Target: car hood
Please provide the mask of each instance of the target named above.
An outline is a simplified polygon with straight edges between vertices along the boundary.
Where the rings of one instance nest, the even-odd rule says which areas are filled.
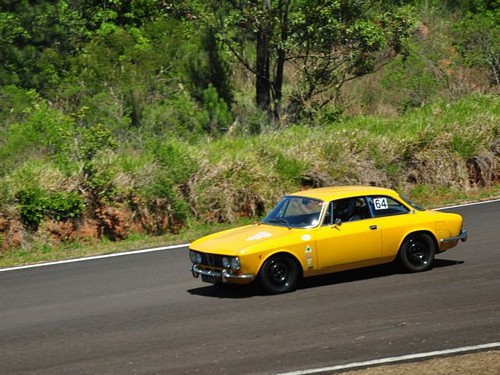
[[[265,224],[256,224],[237,228],[216,233],[199,239],[193,242],[190,246],[191,249],[199,251],[224,255],[237,255],[243,252],[247,252],[266,248],[267,249],[274,247],[274,242],[278,243],[282,245],[289,240],[293,242],[296,236],[298,240],[305,232],[305,230],[297,229],[289,229],[285,227],[267,225]]]

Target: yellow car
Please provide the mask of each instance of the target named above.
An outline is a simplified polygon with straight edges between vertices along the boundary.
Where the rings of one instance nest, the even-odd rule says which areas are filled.
[[[204,282],[246,284],[258,280],[270,294],[292,292],[301,278],[392,262],[397,259],[405,269],[412,272],[425,271],[431,267],[435,254],[448,250],[467,238],[467,232],[462,227],[462,217],[457,214],[425,210],[409,201],[391,189],[361,186],[343,186],[307,190],[285,196],[260,223],[220,232],[198,239],[190,245],[191,272],[195,278],[200,276]]]

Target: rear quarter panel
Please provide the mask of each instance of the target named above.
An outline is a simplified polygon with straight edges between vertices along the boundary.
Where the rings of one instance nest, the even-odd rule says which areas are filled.
[[[441,252],[457,245],[458,241],[445,243],[441,243],[441,239],[457,236],[462,228],[462,220],[461,216],[457,214],[434,211],[413,211],[407,214],[393,216],[381,219],[379,226],[383,233],[383,252],[385,257],[395,258],[400,248],[406,237],[413,233],[420,232],[425,232],[430,234],[433,238],[437,246],[437,252]]]
[[[458,240],[449,242],[441,243],[441,240],[444,239],[458,236],[462,228],[463,220],[461,216],[457,214],[453,213],[448,213],[432,211],[435,215],[436,232],[439,249],[438,252],[442,252],[454,247],[458,244]]]
[[[401,246],[404,241],[410,234],[418,232],[428,232],[434,239],[437,243],[437,238],[436,227],[434,219],[427,214],[427,211],[413,211],[408,213],[382,218],[380,218],[379,227],[382,231],[383,251],[383,256],[386,258],[394,259],[397,255]]]

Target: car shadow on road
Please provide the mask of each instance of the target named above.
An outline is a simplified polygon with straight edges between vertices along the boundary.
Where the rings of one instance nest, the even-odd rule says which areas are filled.
[[[442,259],[435,259],[433,263],[433,268],[439,268],[457,265],[463,264],[465,262],[463,261],[450,260]]]
[[[395,263],[390,263],[381,265],[323,275],[306,278],[300,281],[297,287],[298,290],[330,285],[340,284],[385,277],[406,273]],[[240,285],[218,284],[219,285],[206,284],[201,287],[187,290],[190,294],[204,297],[225,298],[238,299],[269,295],[256,282],[249,285],[242,286]],[[458,265],[465,263],[462,261],[439,259],[434,259],[433,268],[440,268]]]
[[[258,283],[253,283],[249,285],[238,285],[220,284],[216,285],[210,284],[205,284],[201,287],[187,290],[187,292],[193,295],[206,297],[225,298],[237,299],[248,298],[266,294],[262,290],[258,284]]]
[[[329,285],[348,283],[358,281],[395,275],[401,273],[401,272],[397,265],[390,263],[377,266],[368,267],[354,270],[338,272],[330,274],[312,277],[303,279],[297,289],[305,289]]]
[[[402,270],[400,266],[396,263],[389,263],[381,265],[346,271],[308,278],[303,280],[298,287],[298,289],[304,289],[328,285],[333,285],[365,280],[369,279],[386,277],[409,272]],[[446,260],[440,259],[435,259],[432,268],[439,268],[462,264],[463,261]]]

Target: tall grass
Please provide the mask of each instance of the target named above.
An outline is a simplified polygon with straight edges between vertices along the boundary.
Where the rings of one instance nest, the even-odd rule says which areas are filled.
[[[205,192],[210,191],[210,201],[227,201],[229,206],[236,207],[235,200],[239,192],[246,190],[258,195],[268,205],[279,193],[310,187],[310,178],[315,177],[318,184],[370,184],[395,187],[410,195],[416,185],[434,185],[449,189],[467,191],[475,188],[468,175],[467,162],[469,158],[491,152],[491,144],[500,135],[500,101],[494,96],[472,96],[453,103],[441,103],[407,112],[404,116],[393,119],[381,119],[373,117],[360,117],[346,118],[342,122],[313,127],[296,126],[280,131],[256,136],[229,138],[206,144],[202,152],[198,152],[197,159],[205,159],[202,171],[194,175],[198,196],[204,196]]]

